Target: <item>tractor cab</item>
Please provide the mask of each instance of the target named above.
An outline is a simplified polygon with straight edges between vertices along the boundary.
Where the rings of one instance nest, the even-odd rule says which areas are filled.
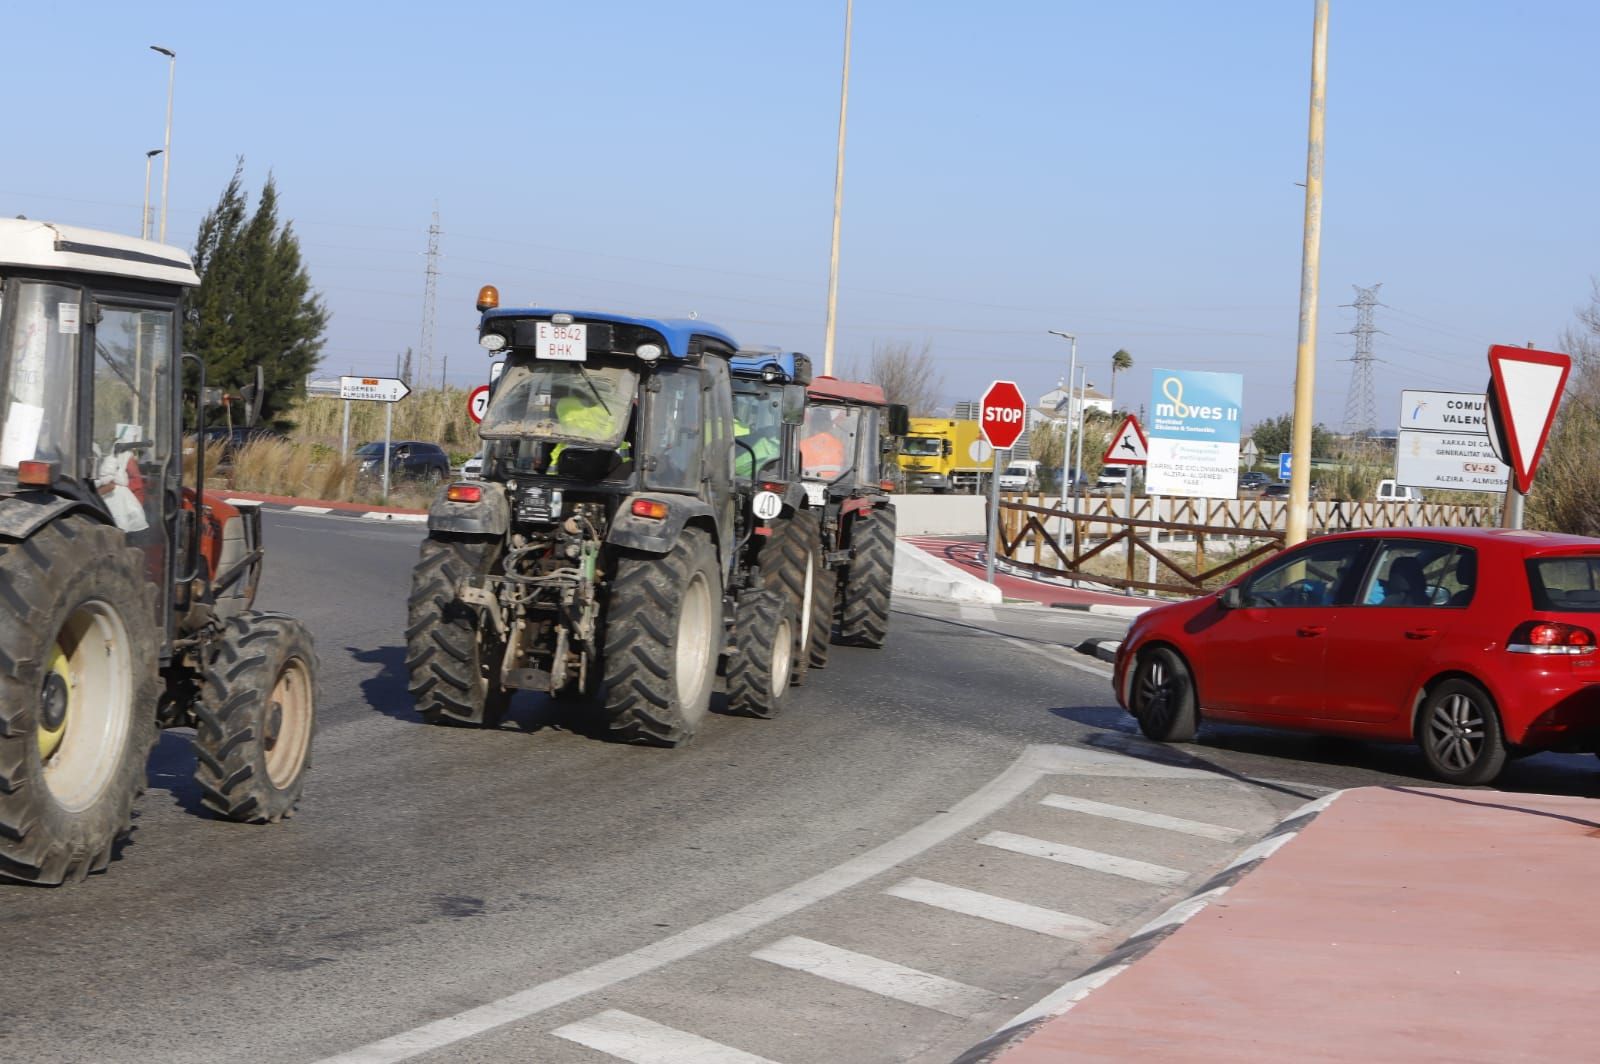
[[[733,374],[734,411],[735,477],[742,482],[759,485],[761,490],[780,494],[787,506],[796,506],[804,496],[799,487],[801,475],[800,438],[805,419],[806,387],[812,380],[811,361],[806,355],[774,348],[741,351],[729,364]]]
[[[806,417],[801,441],[802,471],[806,491],[813,505],[824,506],[830,497],[857,497],[885,494],[893,484],[883,476],[886,456],[891,463],[907,430],[906,407],[889,403],[882,388],[874,384],[844,381],[825,376],[814,379],[808,390]]]

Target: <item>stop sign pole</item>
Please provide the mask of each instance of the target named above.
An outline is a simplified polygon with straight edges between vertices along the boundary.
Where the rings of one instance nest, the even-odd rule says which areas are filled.
[[[1000,453],[1013,447],[1023,430],[1026,419],[1026,404],[1016,382],[996,380],[985,392],[980,404],[980,433],[993,449],[986,558],[986,579],[991,585],[995,582],[999,496]]]

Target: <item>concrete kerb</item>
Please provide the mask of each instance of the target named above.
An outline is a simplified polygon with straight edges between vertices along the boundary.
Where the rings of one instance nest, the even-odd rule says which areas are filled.
[[[1003,597],[999,588],[902,540],[896,540],[893,590],[897,593],[952,602],[996,605],[1002,602]]]
[[[1301,806],[1209,880],[1129,937],[1103,959],[1011,1019],[991,1036],[960,1055],[952,1064],[990,1064],[1050,1020],[1065,1014],[1100,987],[1150,953],[1163,941],[1298,835],[1344,792],[1336,791]]]

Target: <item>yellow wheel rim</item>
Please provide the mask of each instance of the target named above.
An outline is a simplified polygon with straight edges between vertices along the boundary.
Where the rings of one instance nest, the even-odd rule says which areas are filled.
[[[74,686],[67,658],[58,643],[53,643],[47,666],[47,673],[59,677],[66,689],[66,712],[62,714],[59,724],[54,728],[49,728],[41,715],[37,730],[37,739],[39,747],[41,762],[48,761],[60,747],[70,720]]]

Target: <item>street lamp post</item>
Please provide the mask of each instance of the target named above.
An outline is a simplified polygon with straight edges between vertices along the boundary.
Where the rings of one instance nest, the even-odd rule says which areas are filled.
[[[853,0],[846,0],[846,15],[840,112],[836,156],[836,176],[834,193],[828,293],[824,346],[824,375],[833,375],[836,340],[836,319],[843,176],[844,172],[851,41],[853,13]]]
[[[1066,510],[1069,481],[1069,467],[1071,452],[1072,430],[1072,408],[1071,403],[1072,385],[1076,375],[1076,334],[1047,329],[1048,334],[1064,338],[1071,343],[1071,353],[1067,383],[1067,415],[1064,421],[1063,438],[1063,451],[1061,467],[1061,509]],[[1057,542],[1064,541],[1064,528],[1065,516],[1058,518]]]
[[[145,154],[146,162],[145,173],[144,196],[141,217],[141,239],[150,239],[150,194],[152,163],[154,157],[163,154],[163,149],[150,149]]]
[[[170,151],[172,124],[173,90],[175,75],[175,52],[162,46],[152,45],[150,49],[169,58],[169,75],[167,95],[164,144],[162,150],[163,164],[161,198],[161,217],[159,231],[159,240],[165,244],[167,232],[169,179],[170,173]]]

